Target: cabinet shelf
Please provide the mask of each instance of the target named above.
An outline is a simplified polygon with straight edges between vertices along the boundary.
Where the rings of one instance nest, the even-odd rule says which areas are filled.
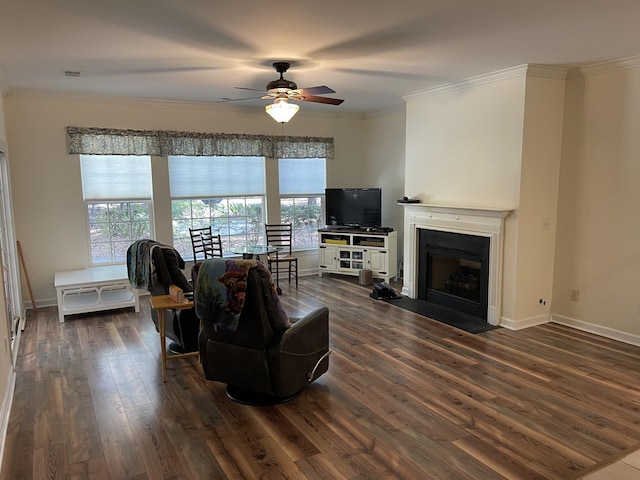
[[[324,272],[358,276],[361,270],[371,270],[373,276],[388,281],[397,275],[397,231],[374,233],[334,233],[330,229],[320,230],[319,241],[319,275],[323,276]]]

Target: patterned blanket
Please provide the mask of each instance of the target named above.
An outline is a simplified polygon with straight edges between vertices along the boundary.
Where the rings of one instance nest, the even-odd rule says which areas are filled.
[[[149,291],[154,281],[153,277],[156,273],[153,264],[153,250],[156,248],[170,249],[175,251],[178,262],[178,267],[182,269],[185,265],[184,261],[177,251],[172,247],[150,239],[142,239],[134,242],[127,248],[127,267],[129,280],[132,287]]]
[[[281,304],[272,278],[270,273],[263,263],[256,260],[247,260],[212,258],[204,261],[200,267],[196,284],[194,297],[196,314],[201,319],[214,322],[219,330],[232,333],[237,330],[239,320],[245,300],[248,272],[253,268],[265,271],[269,279],[270,293],[278,314],[278,319],[271,319],[273,329],[277,331],[288,328],[290,324],[288,317]]]

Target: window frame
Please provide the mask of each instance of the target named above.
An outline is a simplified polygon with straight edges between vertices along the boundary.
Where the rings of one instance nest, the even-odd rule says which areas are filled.
[[[155,234],[155,217],[153,205],[153,179],[151,155],[84,155],[79,155],[83,200],[85,206],[89,264],[91,266],[106,266],[126,263],[126,249],[122,250],[122,244],[126,243],[127,248],[134,241],[143,238],[153,238]],[[143,223],[144,236],[134,236],[135,226],[140,223],[133,214],[132,205],[141,204],[145,206],[146,219]],[[121,207],[126,204],[126,221],[114,222],[109,209],[117,203]],[[104,206],[107,222],[95,222],[91,211],[98,205]],[[108,241],[100,243],[93,225],[106,225]],[[127,224],[129,235],[118,238],[112,227],[117,224]],[[100,244],[108,245],[108,256],[95,256]],[[128,169],[125,162],[135,159]],[[143,181],[143,175],[148,175],[147,182]],[[108,187],[116,185],[113,190]],[[97,261],[102,258],[109,260]]]
[[[317,230],[326,224],[325,215],[325,194],[324,190],[327,184],[327,158],[323,157],[316,157],[312,158],[277,158],[278,170],[278,191],[279,213],[280,223],[292,223],[293,231],[293,240],[292,249],[300,251],[317,248],[318,242],[318,235]],[[323,177],[322,181],[317,181],[316,177],[309,181],[296,182],[291,191],[282,192],[283,188],[283,176],[281,173],[282,163],[293,162],[312,162],[322,160],[322,167],[320,168],[316,165],[312,165],[312,172],[318,173],[319,169],[323,171]],[[300,229],[296,220],[297,216],[295,212],[296,199],[307,199],[307,203],[311,198],[319,199],[319,216],[317,216],[317,225],[307,227],[304,234],[300,234]],[[293,217],[291,221],[283,214],[283,201],[292,199],[292,206],[294,210]],[[304,237],[316,237],[313,241],[309,240],[308,243],[299,243],[299,238]],[[306,191],[301,191],[300,187],[308,187]],[[300,175],[296,178],[303,178],[305,175]],[[320,190],[315,193],[314,189]],[[315,234],[311,232],[315,229]],[[286,180],[292,180],[284,178]]]
[[[223,254],[232,253],[236,246],[264,242],[264,223],[267,216],[267,158],[263,156],[241,156],[219,155],[213,156],[171,155],[166,157],[169,176],[169,193],[171,209],[172,234],[172,243],[185,259],[194,260],[188,228],[212,227],[212,234],[221,234]],[[245,212],[244,239],[238,240],[239,234],[232,232],[233,222],[232,205]],[[256,204],[250,199],[259,199],[260,219],[253,222],[255,227],[251,228],[252,221],[246,221],[249,208]],[[189,201],[189,217],[176,217],[176,202]],[[199,201],[209,205],[209,210],[206,215],[194,217],[193,202]],[[221,215],[216,215],[211,205],[218,205],[223,202],[227,202]],[[216,219],[226,218],[222,226],[216,227]],[[198,176],[195,182],[189,183],[193,175]],[[241,181],[234,183],[243,173],[245,174]],[[242,215],[234,215],[238,219]],[[240,201],[232,202],[233,198]],[[243,204],[238,208],[238,202]]]

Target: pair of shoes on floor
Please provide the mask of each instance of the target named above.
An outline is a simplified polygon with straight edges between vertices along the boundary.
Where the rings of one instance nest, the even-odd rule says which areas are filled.
[[[191,350],[187,351],[183,346],[175,342],[171,342],[168,349],[170,353],[174,355],[187,353],[198,352],[197,347],[195,350]]]
[[[171,342],[169,346],[169,351],[170,353],[175,355],[177,354],[181,354],[185,353],[185,349],[179,344],[174,342]]]

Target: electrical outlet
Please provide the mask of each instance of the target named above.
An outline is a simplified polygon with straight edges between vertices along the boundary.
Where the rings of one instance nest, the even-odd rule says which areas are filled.
[[[577,289],[572,289],[571,292],[571,301],[578,302],[580,297],[580,291]]]
[[[551,218],[549,217],[544,217],[542,220],[542,230],[550,230],[551,226]]]

